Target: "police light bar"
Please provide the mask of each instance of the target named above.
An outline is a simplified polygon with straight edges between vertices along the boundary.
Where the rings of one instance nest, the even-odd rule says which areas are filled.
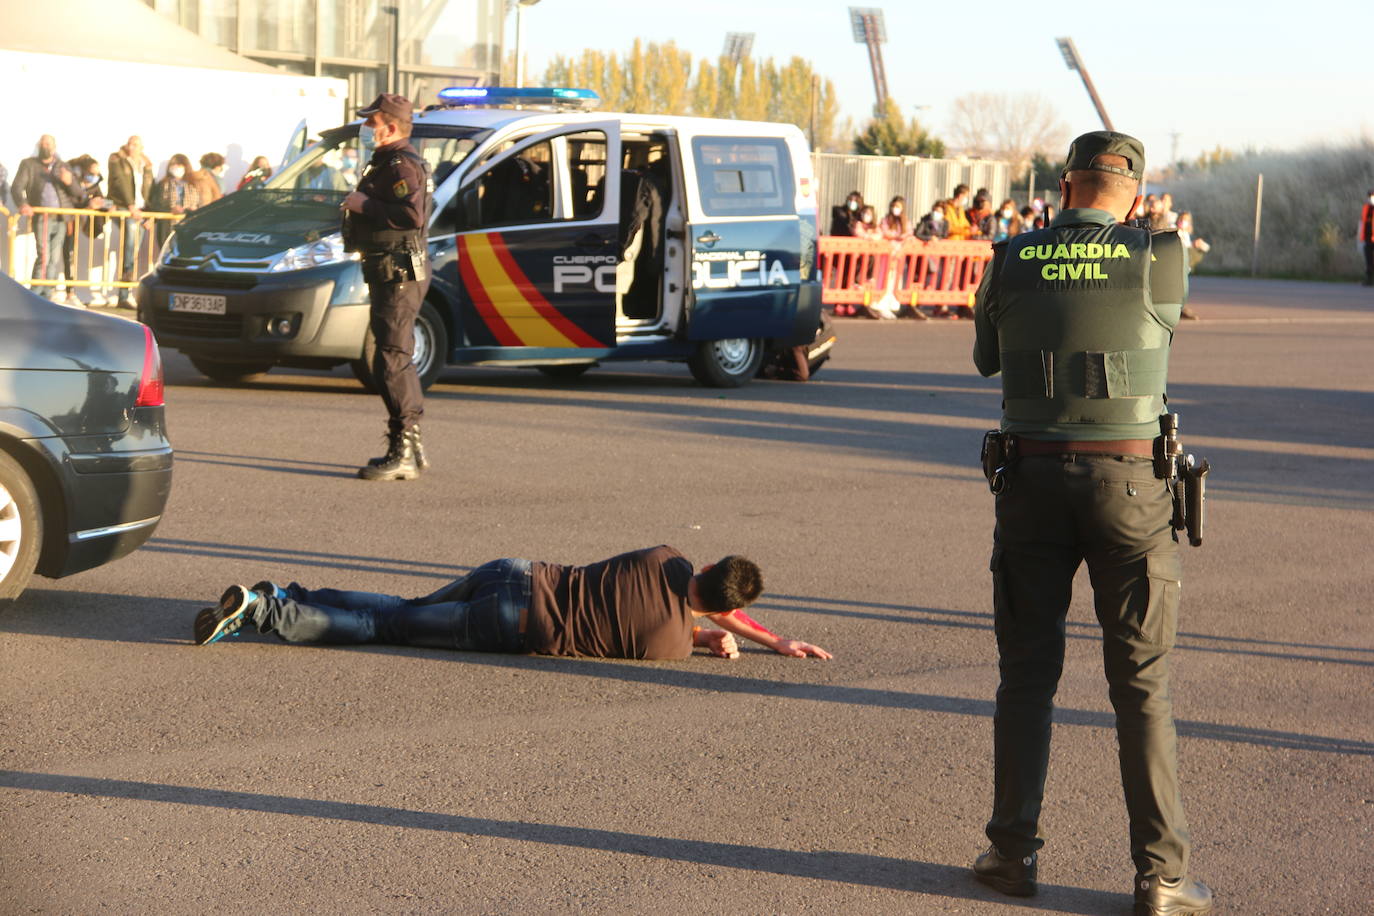
[[[599,97],[593,90],[568,88],[506,87],[449,87],[439,91],[438,96],[441,104],[448,107],[550,106],[560,108],[595,109],[600,103]]]

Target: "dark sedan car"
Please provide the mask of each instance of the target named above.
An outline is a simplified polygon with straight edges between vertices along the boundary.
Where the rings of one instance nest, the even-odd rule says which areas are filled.
[[[0,276],[0,603],[20,595],[34,571],[56,579],[120,558],[147,541],[160,521],[170,490],[173,454],[165,426],[162,365],[157,345],[149,328],[129,320],[67,308],[35,296],[9,278]]]

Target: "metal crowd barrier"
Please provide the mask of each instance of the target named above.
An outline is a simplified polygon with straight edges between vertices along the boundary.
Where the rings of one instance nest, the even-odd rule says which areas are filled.
[[[822,303],[834,305],[868,305],[891,291],[898,302],[911,308],[961,306],[971,307],[984,270],[992,257],[991,243],[987,241],[958,241],[936,240],[925,242],[911,238],[898,243],[832,236],[821,236],[818,246],[823,288]]]
[[[183,214],[141,211],[136,220],[129,210],[98,210],[67,208],[33,207],[31,217],[0,208],[0,217],[5,223],[7,242],[3,268],[12,278],[35,289],[46,287],[84,288],[100,296],[137,287],[138,279],[153,268],[156,256],[172,223],[183,218]],[[48,250],[51,221],[63,217],[66,226],[62,242]],[[49,271],[39,269],[40,276],[34,276],[36,264],[56,258],[56,279],[44,277]]]

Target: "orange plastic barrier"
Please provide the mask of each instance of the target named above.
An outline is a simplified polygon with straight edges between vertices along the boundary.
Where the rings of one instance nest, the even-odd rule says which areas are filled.
[[[957,241],[935,240],[925,242],[912,238],[899,243],[823,235],[818,241],[824,303],[856,305],[878,300],[890,289],[901,304],[917,308],[924,306],[971,306],[984,270],[992,257],[991,243],[987,241]]]

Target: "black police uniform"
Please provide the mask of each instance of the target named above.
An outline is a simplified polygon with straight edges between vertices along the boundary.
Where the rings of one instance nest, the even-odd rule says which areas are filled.
[[[423,413],[423,400],[418,375],[413,364],[414,324],[429,285],[425,237],[430,201],[426,166],[407,139],[376,148],[355,189],[367,197],[361,213],[348,213],[345,236],[347,246],[361,253],[363,276],[368,285],[371,303],[370,324],[376,347],[372,368],[374,381],[388,410],[390,431],[395,434],[417,425]]]
[[[1186,297],[1186,259],[1176,233],[1152,233],[1122,225],[1106,210],[1066,209],[1048,227],[999,243],[976,297],[974,362],[984,376],[1003,373],[1003,433],[1013,434],[1014,457],[997,498],[992,566],[1000,675],[995,718],[995,794],[987,835],[1007,862],[999,873],[991,851],[974,867],[980,878],[1010,893],[1033,893],[1035,853],[1043,844],[1038,828],[1049,754],[1053,699],[1062,670],[1071,583],[1079,563],[1088,562],[1103,642],[1104,667],[1117,720],[1122,782],[1129,816],[1131,854],[1136,867],[1138,907],[1142,885],[1187,874],[1189,840],[1177,782],[1176,739],[1169,695],[1167,657],[1175,639],[1180,571],[1168,482],[1155,477],[1151,446],[1163,411],[1169,346]],[[1076,140],[1067,169],[1087,168],[1097,154],[1129,152],[1136,180],[1144,166],[1139,141],[1102,131]]]

